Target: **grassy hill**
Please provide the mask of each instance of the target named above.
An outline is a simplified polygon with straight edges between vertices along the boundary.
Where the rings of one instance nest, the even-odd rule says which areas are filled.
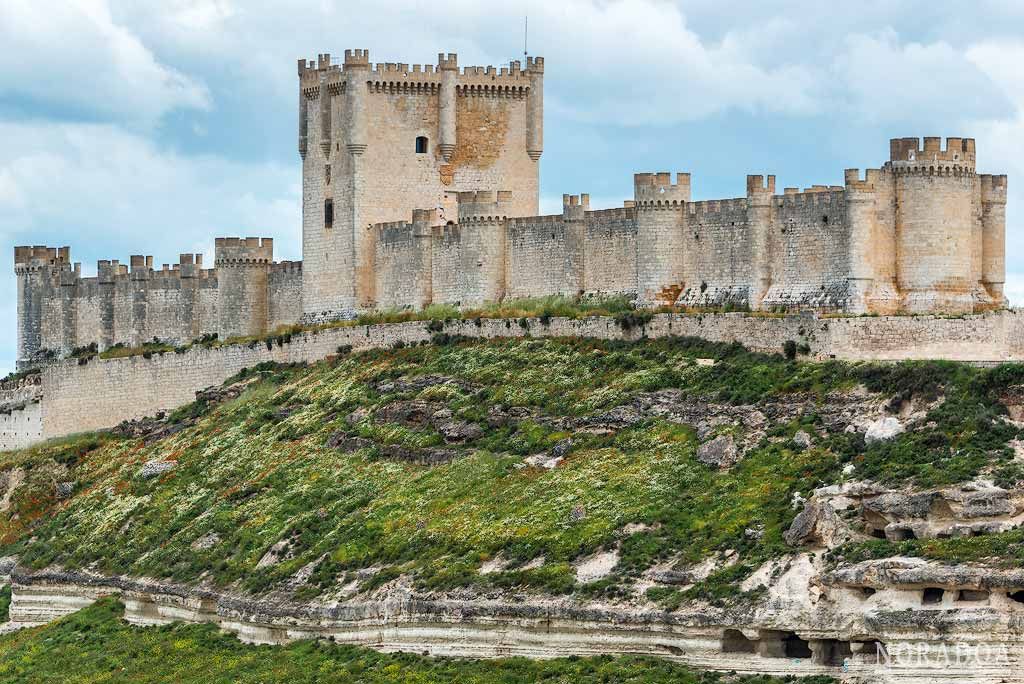
[[[652,565],[670,559],[681,567],[727,551],[738,561],[683,592],[655,588],[645,595],[669,608],[691,600],[744,600],[736,585],[762,562],[790,551],[781,537],[796,514],[793,495],[853,477],[923,487],[960,482],[981,475],[1011,486],[1024,476],[1009,444],[1021,435],[1007,420],[1003,396],[1024,381],[1024,367],[1013,365],[984,370],[953,363],[856,364],[808,363],[685,338],[623,343],[582,340],[462,341],[441,336],[434,345],[348,354],[308,367],[253,368],[170,416],[0,456],[0,546],[0,555],[17,555],[27,567],[91,568],[104,573],[199,581],[252,593],[285,588],[300,599],[374,589],[401,576],[423,591],[526,589],[587,598],[637,599],[637,579]],[[895,553],[985,556],[1000,547],[1004,564],[1022,561],[1018,532],[975,539],[866,544],[850,550],[861,556]],[[894,415],[911,404],[926,412],[926,420],[892,440],[866,444],[862,431],[843,429],[844,416],[876,404]],[[581,584],[572,565],[580,558],[613,547],[621,560],[609,575]],[[698,458],[698,447],[719,437],[738,446],[735,466],[718,468]]]

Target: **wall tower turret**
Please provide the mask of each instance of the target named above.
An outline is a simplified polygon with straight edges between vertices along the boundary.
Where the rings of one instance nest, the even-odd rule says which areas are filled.
[[[972,262],[975,235],[972,203],[975,181],[975,143],[973,139],[948,138],[944,149],[938,137],[926,137],[922,148],[917,138],[894,139],[890,143],[891,158],[888,165],[895,178],[897,254],[897,285],[902,297],[902,309],[912,313],[938,311],[967,313],[973,310],[977,283]]]
[[[543,152],[543,91],[544,57],[527,57],[527,70],[530,82],[529,99],[527,110],[527,152],[530,158],[535,162],[539,160]]]
[[[70,247],[53,248],[45,246],[15,246],[15,272],[17,279],[17,367],[24,368],[33,365],[44,351],[43,344],[43,329],[44,319],[47,315],[44,304],[60,286],[62,273],[71,272]]]
[[[775,191],[775,176],[748,175],[746,183],[747,197],[747,218],[751,239],[751,281],[749,286],[748,303],[751,309],[759,309],[772,284],[771,230],[772,226],[772,197]]]
[[[446,57],[442,52],[438,57],[438,70],[441,76],[439,99],[439,149],[445,162],[450,162],[456,148],[456,118],[457,114],[456,87],[458,76],[458,65],[456,53],[449,53]]]
[[[1005,223],[1007,196],[1007,176],[985,174],[980,177],[980,187],[982,218],[982,282],[992,300],[992,305],[996,307],[1006,306],[1006,298],[1004,293],[1005,273]]]
[[[270,266],[273,260],[273,241],[269,238],[248,237],[244,238],[216,238],[215,243],[215,263],[217,271],[219,296],[218,313],[218,335],[222,340],[235,336],[262,335],[267,329],[268,314],[267,283]]]
[[[463,303],[475,305],[490,301],[500,301],[505,296],[506,236],[505,228],[513,200],[512,191],[476,191],[458,193],[458,226],[461,231],[462,245],[462,274],[466,279],[463,288],[467,295]]]
[[[676,183],[672,183],[671,174],[667,172],[653,173],[634,174],[634,192],[637,227],[637,282],[638,302],[643,305],[673,304],[683,286],[683,225],[686,203],[690,201],[690,173],[676,173]]]

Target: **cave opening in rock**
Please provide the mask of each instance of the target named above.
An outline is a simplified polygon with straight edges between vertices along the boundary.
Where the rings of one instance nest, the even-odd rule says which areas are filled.
[[[1024,589],[1010,592],[1006,595],[1012,600],[1019,603],[1024,603]]]
[[[915,540],[917,538],[913,530],[909,528],[896,528],[891,531],[891,537],[892,541],[904,541]]]
[[[884,529],[880,528],[871,528],[870,531],[871,536],[878,539],[883,539],[883,540],[887,538]]]
[[[852,648],[850,642],[831,639],[826,639],[821,641],[821,663],[826,665],[835,666],[842,666],[853,654]]]
[[[785,657],[790,658],[809,658],[813,656],[808,642],[792,632],[786,632],[782,638],[784,649]]]
[[[746,638],[741,631],[733,629],[726,629],[722,638],[722,653],[755,653],[757,642]]]
[[[874,595],[877,590],[871,587],[861,587],[860,589],[861,593],[864,598],[868,598]]]
[[[924,589],[922,596],[922,604],[937,604],[941,603],[944,595],[944,589],[940,588],[929,587]]]
[[[965,589],[958,592],[957,601],[970,602],[985,601],[989,599],[989,592],[981,590],[969,590]]]

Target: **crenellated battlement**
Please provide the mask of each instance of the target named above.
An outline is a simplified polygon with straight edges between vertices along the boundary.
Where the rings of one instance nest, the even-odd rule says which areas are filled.
[[[826,208],[834,206],[843,201],[846,189],[840,186],[823,186],[823,189],[812,189],[802,192],[787,192],[782,195],[774,196],[775,205],[779,207],[821,207]]]
[[[859,169],[853,168],[844,170],[844,181],[846,190],[861,192],[874,192],[881,181],[882,169],[866,169],[863,179],[861,177]]]
[[[528,94],[534,74],[543,74],[543,57],[528,57],[525,70],[520,61],[513,61],[507,66],[467,66],[459,69],[457,53],[439,54],[437,64],[378,63],[370,65],[368,50],[346,50],[344,64],[331,64],[330,54],[321,54],[314,60],[298,59],[298,72],[302,93],[309,99],[317,99],[324,87],[333,95],[343,94],[346,88],[345,72],[353,69],[366,71],[366,79],[371,92],[388,94],[403,93],[436,94],[441,84],[443,71],[455,72],[457,95],[468,97],[505,97],[522,98]]]
[[[981,187],[982,201],[988,203],[1000,203],[1005,204],[1007,199],[1007,175],[982,174],[979,176]]]
[[[706,220],[715,216],[726,216],[732,219],[740,216],[744,216],[748,208],[748,198],[729,198],[731,199],[710,200],[686,203],[687,214],[698,220]]]
[[[634,198],[637,207],[648,209],[667,208],[677,208],[686,202],[690,201],[691,185],[691,175],[686,172],[676,172],[676,182],[672,183],[672,174],[668,172],[658,172],[656,173],[640,173],[634,174]]]
[[[504,221],[511,213],[512,191],[469,191],[457,193],[459,223]]]
[[[457,53],[439,53],[438,55],[437,66],[438,70],[451,70],[458,71],[458,60]]]
[[[593,219],[599,221],[622,221],[635,220],[636,213],[635,206],[630,202],[628,206],[594,210],[588,210],[586,213],[587,218]]]
[[[279,262],[273,262],[270,266],[270,274],[301,273],[303,261],[298,261],[287,260]]]
[[[62,269],[71,267],[70,246],[65,246],[56,248],[45,246],[16,246],[14,258],[16,271],[20,270],[24,272],[45,268],[51,268]]]
[[[590,195],[585,193],[579,195],[563,194],[563,198],[562,202],[563,208],[563,216],[566,221],[581,221],[585,219],[586,214],[590,208]]]
[[[896,167],[911,165],[925,165],[942,163],[964,167],[968,167],[973,170],[976,160],[976,144],[973,138],[948,137],[943,148],[941,137],[925,137],[922,142],[918,137],[890,139],[890,163]]]
[[[215,238],[215,264],[270,264],[273,260],[273,240],[269,238],[250,237],[242,238]]]
[[[766,177],[762,175],[747,175],[746,180],[746,186],[747,196],[760,195],[767,194],[772,196],[775,192],[775,187],[776,179],[774,175],[769,175]]]

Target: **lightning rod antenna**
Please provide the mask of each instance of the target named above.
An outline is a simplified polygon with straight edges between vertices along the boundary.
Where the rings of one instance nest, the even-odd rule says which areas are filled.
[[[528,15],[524,15],[524,62],[528,54],[527,46],[528,36]]]

